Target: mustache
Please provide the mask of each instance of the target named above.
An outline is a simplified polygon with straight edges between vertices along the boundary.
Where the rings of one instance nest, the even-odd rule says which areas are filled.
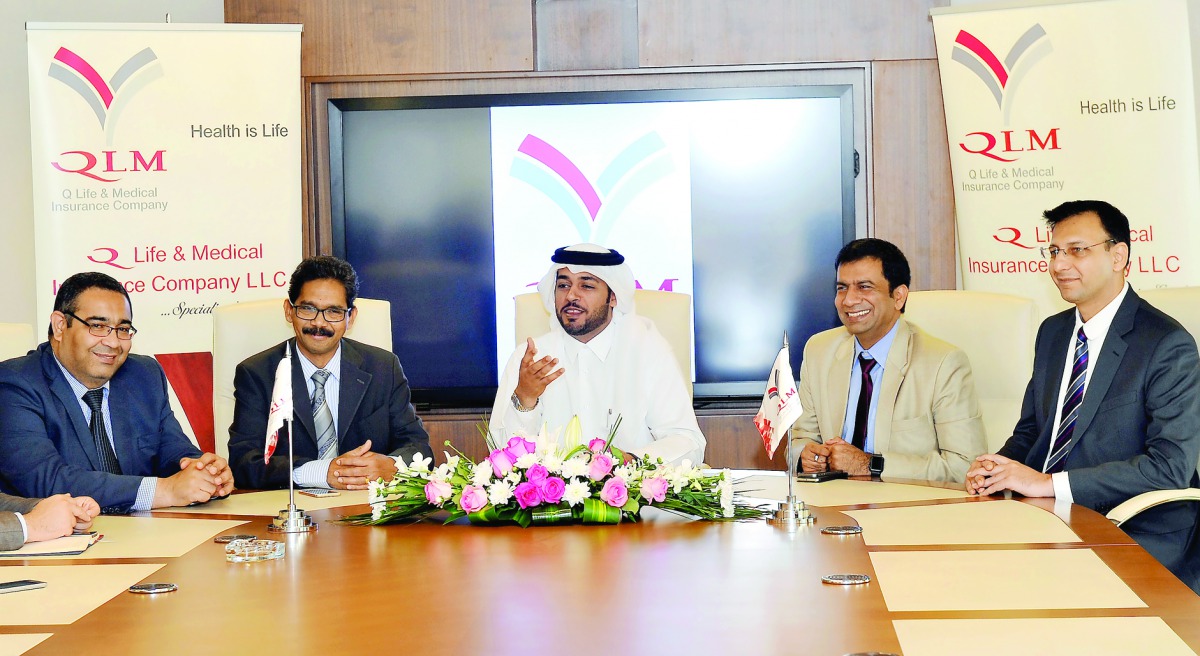
[[[587,311],[575,302],[569,302],[558,311],[561,312],[571,308],[577,309],[581,311]]]
[[[330,329],[322,327],[311,326],[307,326],[302,329],[302,333],[308,335],[312,336],[333,337],[335,333]]]

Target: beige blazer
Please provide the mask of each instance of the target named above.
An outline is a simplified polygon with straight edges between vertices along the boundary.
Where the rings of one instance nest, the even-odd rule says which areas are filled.
[[[874,449],[885,457],[884,478],[963,482],[970,461],[986,451],[986,437],[968,359],[960,349],[929,335],[901,318],[884,369],[876,415]],[[805,345],[799,383],[803,414],[792,427],[793,459],[801,452],[806,440],[821,442],[823,436],[839,437],[842,433],[854,355],[854,338],[842,326],[813,336]]]

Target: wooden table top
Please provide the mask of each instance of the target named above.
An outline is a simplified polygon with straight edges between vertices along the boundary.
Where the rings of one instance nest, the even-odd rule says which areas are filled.
[[[1159,615],[1194,649],[1200,648],[1200,599],[1099,513],[1073,506],[1069,522],[1083,543],[992,547],[997,548],[1092,548],[1149,606],[1145,609],[996,612],[888,612],[878,584],[844,587],[821,584],[821,576],[832,573],[873,573],[868,551],[936,548],[932,546],[866,548],[860,537],[821,535],[821,526],[855,523],[836,509],[813,508],[818,523],[792,533],[767,523],[708,523],[685,520],[650,509],[637,525],[518,528],[424,522],[383,527],[349,527],[328,520],[363,509],[359,507],[313,512],[322,527],[314,534],[284,536],[288,552],[283,560],[251,564],[226,564],[222,546],[207,541],[180,558],[122,562],[166,562],[149,580],[179,584],[179,591],[155,597],[123,593],[70,626],[0,627],[0,633],[55,633],[29,654],[289,653],[408,652],[427,654],[635,653],[840,654],[862,651],[900,652],[893,619]],[[266,535],[264,518],[227,532]],[[1048,509],[1047,501],[1027,501]]]

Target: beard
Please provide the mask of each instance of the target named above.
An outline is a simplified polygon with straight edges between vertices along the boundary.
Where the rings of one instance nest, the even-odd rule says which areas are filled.
[[[567,334],[574,337],[587,334],[606,324],[609,319],[611,309],[609,305],[605,304],[585,313],[581,323],[567,324],[564,313],[567,308],[583,309],[574,303],[569,303],[557,311],[559,323]]]

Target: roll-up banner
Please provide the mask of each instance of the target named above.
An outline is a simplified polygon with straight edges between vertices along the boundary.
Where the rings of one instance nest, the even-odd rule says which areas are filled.
[[[59,284],[79,271],[102,271],[122,282],[132,298],[135,325],[134,352],[154,356],[166,371],[178,420],[203,450],[214,451],[212,396],[212,311],[221,304],[284,296],[289,275],[301,256],[301,90],[299,25],[27,24],[29,70],[38,317],[48,319]]]
[[[1200,284],[1200,178],[1198,174],[1194,98],[1187,7],[1184,0],[1099,0],[1056,4],[986,5],[932,10],[948,132],[963,289],[1027,295],[1047,314],[1065,306],[1047,273],[1049,263],[1039,250],[1051,240],[1040,214],[1067,200],[1098,199],[1112,203],[1129,217],[1132,229],[1130,282],[1136,289]]]

